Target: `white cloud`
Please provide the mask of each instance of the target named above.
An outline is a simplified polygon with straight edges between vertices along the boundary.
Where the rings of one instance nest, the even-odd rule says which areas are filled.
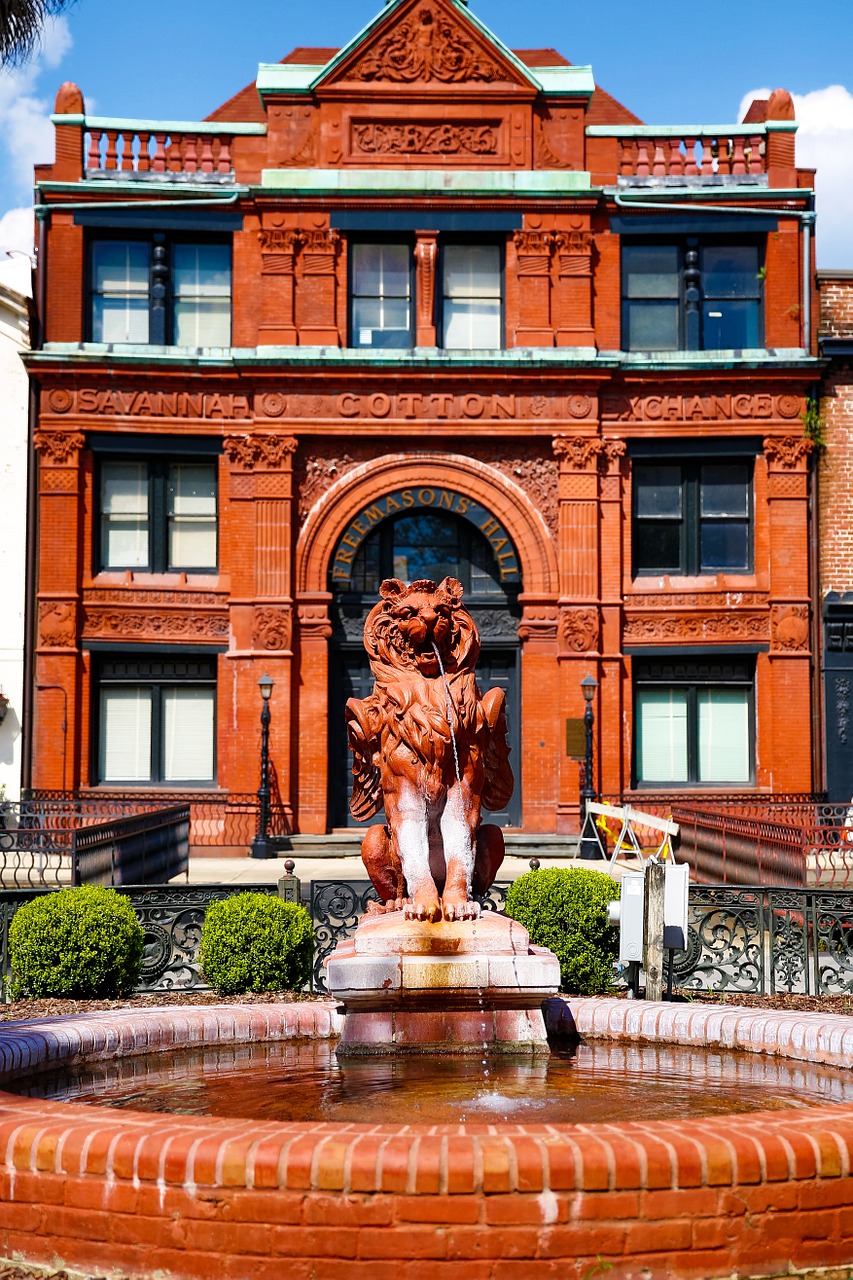
[[[0,259],[9,251],[32,255],[34,242],[34,215],[31,207],[22,207],[9,210],[0,217]]]
[[[796,136],[796,154],[798,166],[816,169],[816,205],[818,216],[816,234],[817,258],[819,268],[853,269],[853,93],[841,85],[831,85],[802,94],[793,94],[798,130]],[[767,98],[771,90],[762,88],[748,92],[741,101],[738,119],[742,118],[754,98]]]
[[[0,155],[5,151],[5,162],[13,196],[24,197],[29,195],[32,187],[34,163],[51,163],[54,153],[54,129],[50,122],[53,100],[38,96],[39,79],[45,70],[56,68],[71,48],[72,39],[66,18],[58,17],[45,23],[38,49],[30,61],[21,67],[0,69]]]

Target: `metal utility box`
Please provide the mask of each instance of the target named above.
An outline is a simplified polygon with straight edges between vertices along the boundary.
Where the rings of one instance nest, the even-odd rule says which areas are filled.
[[[610,904],[610,919],[612,924],[618,924],[620,929],[619,948],[619,959],[620,963],[643,962],[644,910],[644,872],[626,872],[621,878],[621,900]]]
[[[664,932],[663,947],[675,950],[685,950],[687,940],[688,918],[689,863],[676,864],[667,863],[665,867],[664,902]]]

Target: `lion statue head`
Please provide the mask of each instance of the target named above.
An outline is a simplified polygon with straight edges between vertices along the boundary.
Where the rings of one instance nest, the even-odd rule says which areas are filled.
[[[417,580],[408,585],[397,579],[387,579],[380,586],[380,602],[371,611],[365,623],[364,643],[374,671],[377,663],[387,667],[417,670],[425,678],[439,677],[442,666],[446,672],[473,668],[479,649],[479,636],[473,619],[462,603],[463,589],[459,581],[448,576],[438,586],[433,580]]]

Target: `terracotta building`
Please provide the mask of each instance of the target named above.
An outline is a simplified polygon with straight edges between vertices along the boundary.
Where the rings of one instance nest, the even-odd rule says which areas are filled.
[[[37,170],[43,346],[26,361],[39,394],[38,599],[28,781],[33,788],[197,797],[221,805],[226,844],[228,798],[258,787],[259,676],[274,678],[270,745],[277,805],[295,832],[322,833],[348,825],[343,703],[369,681],[360,630],[381,578],[460,577],[483,636],[482,683],[507,687],[518,789],[502,823],[545,834],[578,829],[580,769],[567,747],[567,723],[582,716],[581,678],[596,678],[595,788],[608,794],[645,789],[807,791],[817,782],[811,732],[814,682],[809,513],[811,464],[801,418],[819,369],[813,337],[813,173],[796,168],[792,99],[778,90],[731,127],[647,126],[594,83],[593,73],[551,49],[509,51],[460,0],[393,0],[344,48],[295,50],[198,124],[91,118],[75,85],[63,85],[56,103],[56,161]]]
[[[853,797],[853,682],[853,529],[850,518],[850,497],[853,484],[853,271],[822,271],[818,273],[820,300],[819,346],[826,362],[817,426],[823,442],[818,470],[820,545],[819,595],[821,606],[826,783],[831,800],[845,801]]]

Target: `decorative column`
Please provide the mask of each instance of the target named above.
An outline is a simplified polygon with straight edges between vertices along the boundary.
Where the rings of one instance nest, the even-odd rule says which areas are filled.
[[[555,715],[554,693],[558,672],[557,661],[559,609],[556,599],[522,593],[519,598],[523,610],[518,632],[521,643],[521,678],[522,700],[521,729],[521,756],[524,763],[523,818],[525,832],[548,833],[554,830],[554,816],[558,801],[557,786],[560,756],[563,746],[560,717]]]
[[[299,790],[297,801],[297,821],[300,834],[325,834],[328,822],[328,749],[329,727],[328,703],[329,667],[329,641],[333,632],[328,612],[332,596],[329,592],[300,593],[297,598],[300,697],[298,710]]]
[[[437,231],[417,231],[415,249],[416,275],[416,347],[435,347],[437,343],[435,316],[435,293],[437,257]]]
[[[220,759],[228,761],[228,784],[234,791],[254,791],[257,780],[257,752],[247,750],[247,741],[254,742],[257,735],[257,683],[262,672],[268,670],[274,681],[270,750],[272,811],[282,810],[291,829],[293,824],[293,799],[291,793],[293,727],[292,723],[293,611],[291,588],[292,532],[292,461],[298,442],[291,436],[274,433],[248,433],[226,437],[223,446],[231,466],[230,487],[233,522],[229,543],[233,550],[231,612],[233,684],[228,706],[220,709]]]
[[[601,617],[599,607],[599,463],[605,443],[597,437],[582,436],[554,438],[553,449],[559,461],[559,546],[560,590],[558,639],[560,729],[565,732],[564,719],[579,720],[584,714],[584,705],[580,683],[587,673],[601,683],[599,656],[601,648]],[[578,831],[580,824],[580,765],[566,755],[566,744],[563,740],[560,753],[560,785],[557,809],[557,829],[561,832]],[[600,709],[603,690],[599,687],[594,711],[600,739],[603,725]],[[601,749],[595,753],[601,770]],[[596,790],[600,790],[597,778],[594,782]]]
[[[81,656],[78,645],[80,534],[80,452],[86,443],[83,433],[73,430],[36,430],[33,442],[39,458],[38,494],[39,506],[39,573],[37,587],[37,618],[35,684],[33,704],[34,724],[23,729],[32,735],[33,787],[71,791],[81,782],[76,749],[82,705]],[[48,393],[43,407],[47,412],[58,409],[68,392],[60,389]]]
[[[771,641],[769,659],[759,654],[755,696],[762,698],[758,709],[757,780],[778,792],[802,792],[812,790],[811,734],[790,732],[792,713],[802,725],[811,725],[811,639],[808,569],[809,491],[808,459],[813,444],[802,436],[767,437],[762,444],[767,464],[767,493],[769,509],[769,541],[768,556],[770,585]],[[761,669],[765,664],[769,674],[770,705],[764,695]],[[761,761],[775,760],[772,778],[765,773]]]
[[[575,218],[571,230],[556,232],[554,236],[557,280],[556,319],[556,346],[561,347],[596,347],[592,313],[592,261],[593,235],[584,224],[585,219]]]
[[[516,346],[554,346],[554,336],[551,319],[551,256],[553,240],[552,234],[546,231],[522,230],[514,233],[514,242],[516,249],[519,298],[519,324],[516,335]]]
[[[301,247],[299,258],[301,269],[297,290],[297,315],[298,341],[300,345],[340,346],[340,335],[336,317],[337,276],[336,272],[340,243],[339,233],[333,229],[299,231]]]
[[[297,332],[295,318],[295,267],[297,251],[301,241],[299,232],[288,229],[265,228],[258,233],[262,257],[262,310],[259,328],[259,344],[264,345],[297,345]]]

